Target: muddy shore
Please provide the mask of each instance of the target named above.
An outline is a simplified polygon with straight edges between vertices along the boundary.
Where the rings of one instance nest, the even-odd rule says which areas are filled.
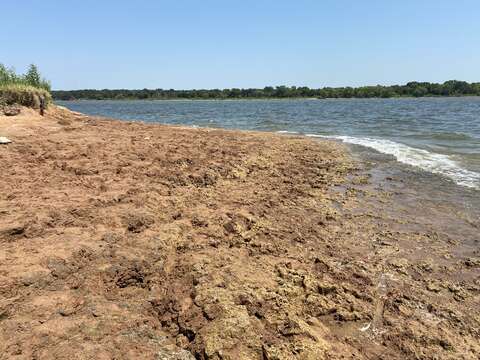
[[[51,106],[44,118],[26,108],[16,117],[0,117],[0,135],[13,141],[0,146],[2,173],[0,180],[0,359],[333,359],[478,359],[480,355],[480,220],[447,204],[439,206],[422,201],[395,176],[382,176],[352,157],[346,148],[338,143],[267,133],[186,128],[95,118]],[[442,219],[452,220],[448,228]]]

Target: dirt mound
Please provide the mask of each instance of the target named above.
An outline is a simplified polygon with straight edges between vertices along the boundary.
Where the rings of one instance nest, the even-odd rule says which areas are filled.
[[[479,280],[478,253],[458,253],[450,237],[420,223],[409,229],[407,218],[389,216],[395,205],[391,194],[374,188],[358,164],[353,163],[339,144],[271,134],[183,128],[113,121],[89,117],[52,107],[44,118],[22,113],[14,119],[0,119],[0,132],[15,141],[0,150],[0,158],[4,166],[0,184],[0,358],[5,359],[324,359],[394,359],[417,358],[430,359],[479,358]]]
[[[3,105],[5,106],[0,106],[0,113],[3,113],[3,115],[8,116],[14,116],[18,115],[21,111],[21,110],[20,106],[10,105]]]

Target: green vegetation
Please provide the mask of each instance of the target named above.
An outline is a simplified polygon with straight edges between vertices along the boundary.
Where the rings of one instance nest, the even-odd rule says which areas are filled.
[[[53,97],[58,100],[93,99],[99,100],[118,99],[225,99],[285,98],[379,98],[402,97],[447,96],[480,96],[480,83],[469,83],[462,81],[451,80],[441,84],[422,82],[410,82],[405,85],[383,86],[369,86],[354,88],[350,87],[332,88],[328,87],[317,89],[311,89],[307,87],[289,87],[285,86],[267,87],[260,89],[243,89],[181,90],[148,89],[136,90],[121,89],[117,90],[92,90],[52,91]]]
[[[31,64],[26,74],[20,75],[16,74],[14,70],[7,68],[2,64],[0,64],[0,104],[8,104],[6,105],[17,104],[35,108],[39,107],[39,99],[43,97],[47,103],[51,101],[50,87],[50,83],[41,76],[36,66]]]

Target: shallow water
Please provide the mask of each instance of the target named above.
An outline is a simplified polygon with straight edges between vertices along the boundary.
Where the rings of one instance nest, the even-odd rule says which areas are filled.
[[[363,146],[394,157],[397,161],[420,171],[438,175],[459,185],[480,190],[480,97],[457,98],[385,99],[282,100],[177,101],[59,101],[58,104],[83,113],[121,119],[184,125],[298,133],[309,136],[329,137],[348,143]]]

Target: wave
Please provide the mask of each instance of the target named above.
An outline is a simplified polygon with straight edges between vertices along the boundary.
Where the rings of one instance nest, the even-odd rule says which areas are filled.
[[[412,135],[413,138],[422,139],[428,139],[454,141],[460,141],[465,140],[467,141],[472,140],[476,140],[476,138],[464,133],[456,132],[440,132],[438,133],[425,133]]]
[[[446,176],[453,180],[460,185],[473,188],[480,189],[480,174],[463,168],[456,163],[450,156],[436,153],[432,153],[426,150],[415,148],[399,143],[384,139],[362,138],[347,136],[327,136],[315,134],[306,134],[306,136],[313,137],[336,139],[347,143],[369,147],[374,149],[382,153],[392,155],[400,162],[409,165],[417,167],[430,172]]]

